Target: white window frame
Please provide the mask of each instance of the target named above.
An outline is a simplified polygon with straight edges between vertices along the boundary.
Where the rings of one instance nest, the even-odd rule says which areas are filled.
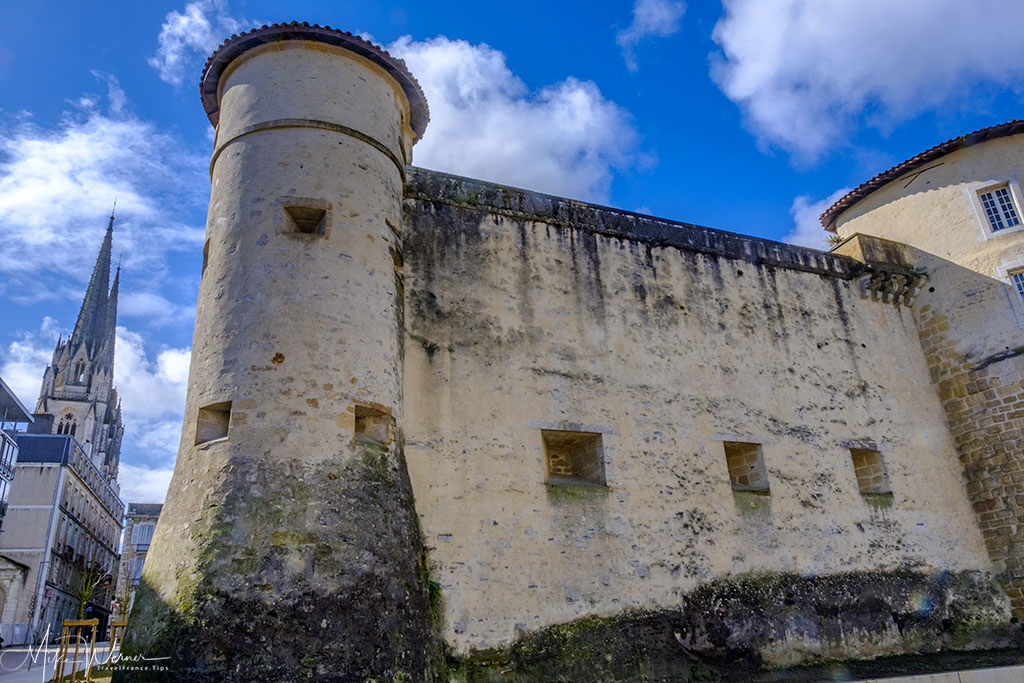
[[[1024,230],[1024,219],[1022,195],[1018,181],[1014,178],[1003,180],[979,183],[970,189],[971,203],[978,222],[982,229],[983,237],[979,239],[989,239]],[[1018,224],[994,230],[982,199],[982,195],[993,193],[1001,189],[1007,190],[1018,220]]]
[[[1016,258],[1004,260],[996,269],[996,278],[1004,283],[1005,287],[1003,289],[1015,317],[1018,329],[1024,329],[1024,294],[1020,290],[1012,277],[1017,274],[1024,274],[1024,254],[1020,254]]]
[[[1010,229],[1021,224],[1020,216],[1008,185],[997,187],[978,194],[989,222],[990,228],[993,232]],[[996,225],[997,220],[1000,225]]]

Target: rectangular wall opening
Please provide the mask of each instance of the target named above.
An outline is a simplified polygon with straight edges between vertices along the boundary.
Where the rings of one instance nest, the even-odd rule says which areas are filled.
[[[851,448],[850,452],[860,493],[868,495],[875,494],[891,494],[891,487],[884,461],[880,452],[876,450],[857,448]]]
[[[208,405],[199,409],[198,413],[195,444],[198,445],[212,441],[227,438],[230,420],[231,402],[227,401]]]
[[[729,476],[734,491],[748,491],[769,493],[769,483],[761,445],[757,443],[724,441],[723,444]]]
[[[302,206],[284,206],[284,229],[288,232],[317,236],[322,236],[326,235],[327,215],[327,209],[322,207]]]
[[[391,424],[393,418],[387,412],[362,405],[354,405],[355,417],[355,436],[356,440],[383,445],[387,445],[393,440]]]
[[[606,485],[602,437],[600,433],[553,430],[541,430],[541,434],[547,463],[549,483],[562,483],[589,484],[602,486]]]

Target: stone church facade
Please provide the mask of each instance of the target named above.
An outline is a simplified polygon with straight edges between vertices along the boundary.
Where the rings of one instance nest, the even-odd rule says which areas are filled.
[[[1024,238],[1007,207],[1019,207],[1020,135],[1014,125],[917,158],[859,188],[824,216],[842,241],[827,253],[412,167],[412,146],[427,128],[427,102],[401,61],[357,37],[324,27],[296,24],[265,27],[229,39],[209,58],[200,88],[215,133],[211,196],[184,426],[176,470],[146,562],[126,650],[173,658],[176,676],[215,682],[240,671],[267,680],[494,680],[683,679],[738,662],[752,668],[931,649],[984,647],[1009,643],[1011,613],[1024,613],[1019,580],[1021,350]]]
[[[112,285],[110,281],[114,214],[111,214],[105,236],[73,332],[69,338],[59,340],[50,363],[45,370],[35,413],[40,416],[37,424],[32,425],[32,432],[73,436],[82,446],[86,454],[101,471],[104,481],[116,486],[123,429],[120,403],[113,382],[113,369],[120,267],[116,268]]]
[[[123,430],[121,405],[112,382],[120,269],[111,277],[114,218],[112,214],[72,334],[58,340],[51,359],[44,372],[40,393],[28,432],[16,433],[19,451],[4,532],[0,537],[0,552],[22,569],[18,599],[4,608],[0,628],[9,644],[37,643],[59,637],[63,619],[76,618],[81,607],[88,618],[99,618],[102,633],[110,618],[110,585],[116,576],[124,511],[117,479]],[[0,578],[4,592],[10,597],[13,571],[6,565]],[[82,590],[95,578],[97,586],[92,591]]]

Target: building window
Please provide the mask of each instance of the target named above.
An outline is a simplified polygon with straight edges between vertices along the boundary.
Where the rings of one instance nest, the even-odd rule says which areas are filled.
[[[1008,187],[1004,186],[981,194],[979,196],[993,232],[1021,224],[1019,216]]]
[[[1012,271],[1009,274],[1010,280],[1016,290],[1016,291],[1021,298],[1022,303],[1024,303],[1024,269]]]
[[[286,231],[301,234],[321,236],[326,235],[327,213],[325,208],[300,206],[284,206]]]
[[[57,434],[62,435],[74,435],[77,427],[77,423],[72,415],[67,414],[62,417],[60,422],[58,425]]]
[[[289,196],[280,198],[280,204],[282,209],[279,223],[281,232],[292,235],[324,238],[329,234],[331,223],[332,205],[325,200],[316,198],[294,197]]]
[[[134,570],[133,583],[137,585],[140,582],[142,570],[144,565],[145,558],[136,558],[134,561]]]
[[[548,483],[556,483],[605,485],[604,456],[601,433],[552,430],[540,430],[548,467]]]
[[[759,491],[768,494],[768,470],[764,463],[764,455],[761,451],[761,444],[735,441],[723,441],[722,445],[725,450],[725,463],[729,470],[729,480],[732,484],[732,491]]]
[[[72,381],[78,384],[82,384],[85,380],[86,364],[84,360],[80,360],[76,363]]]
[[[150,544],[154,530],[154,524],[137,524],[133,526],[131,538],[131,543],[135,545],[143,545],[147,546]]]

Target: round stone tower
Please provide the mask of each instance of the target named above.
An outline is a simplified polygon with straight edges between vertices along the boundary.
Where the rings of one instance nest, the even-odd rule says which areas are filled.
[[[183,433],[173,479],[144,570],[125,651],[170,658],[168,680],[430,680],[435,647],[422,561],[422,545],[402,448],[402,249],[400,233],[405,168],[429,118],[423,93],[402,62],[360,38],[327,27],[291,24],[267,26],[230,38],[207,61],[201,84],[202,102],[217,133],[210,167],[212,184]]]
[[[927,273],[928,279],[914,308],[921,341],[957,447],[969,493],[990,554],[1017,617],[1024,617],[1024,473],[1024,241],[1022,174],[1024,170],[1024,121],[1012,121],[946,141],[882,173],[845,195],[822,216],[823,225],[845,240],[835,250],[869,260],[900,260]],[[880,237],[895,242],[885,243],[864,236]]]

